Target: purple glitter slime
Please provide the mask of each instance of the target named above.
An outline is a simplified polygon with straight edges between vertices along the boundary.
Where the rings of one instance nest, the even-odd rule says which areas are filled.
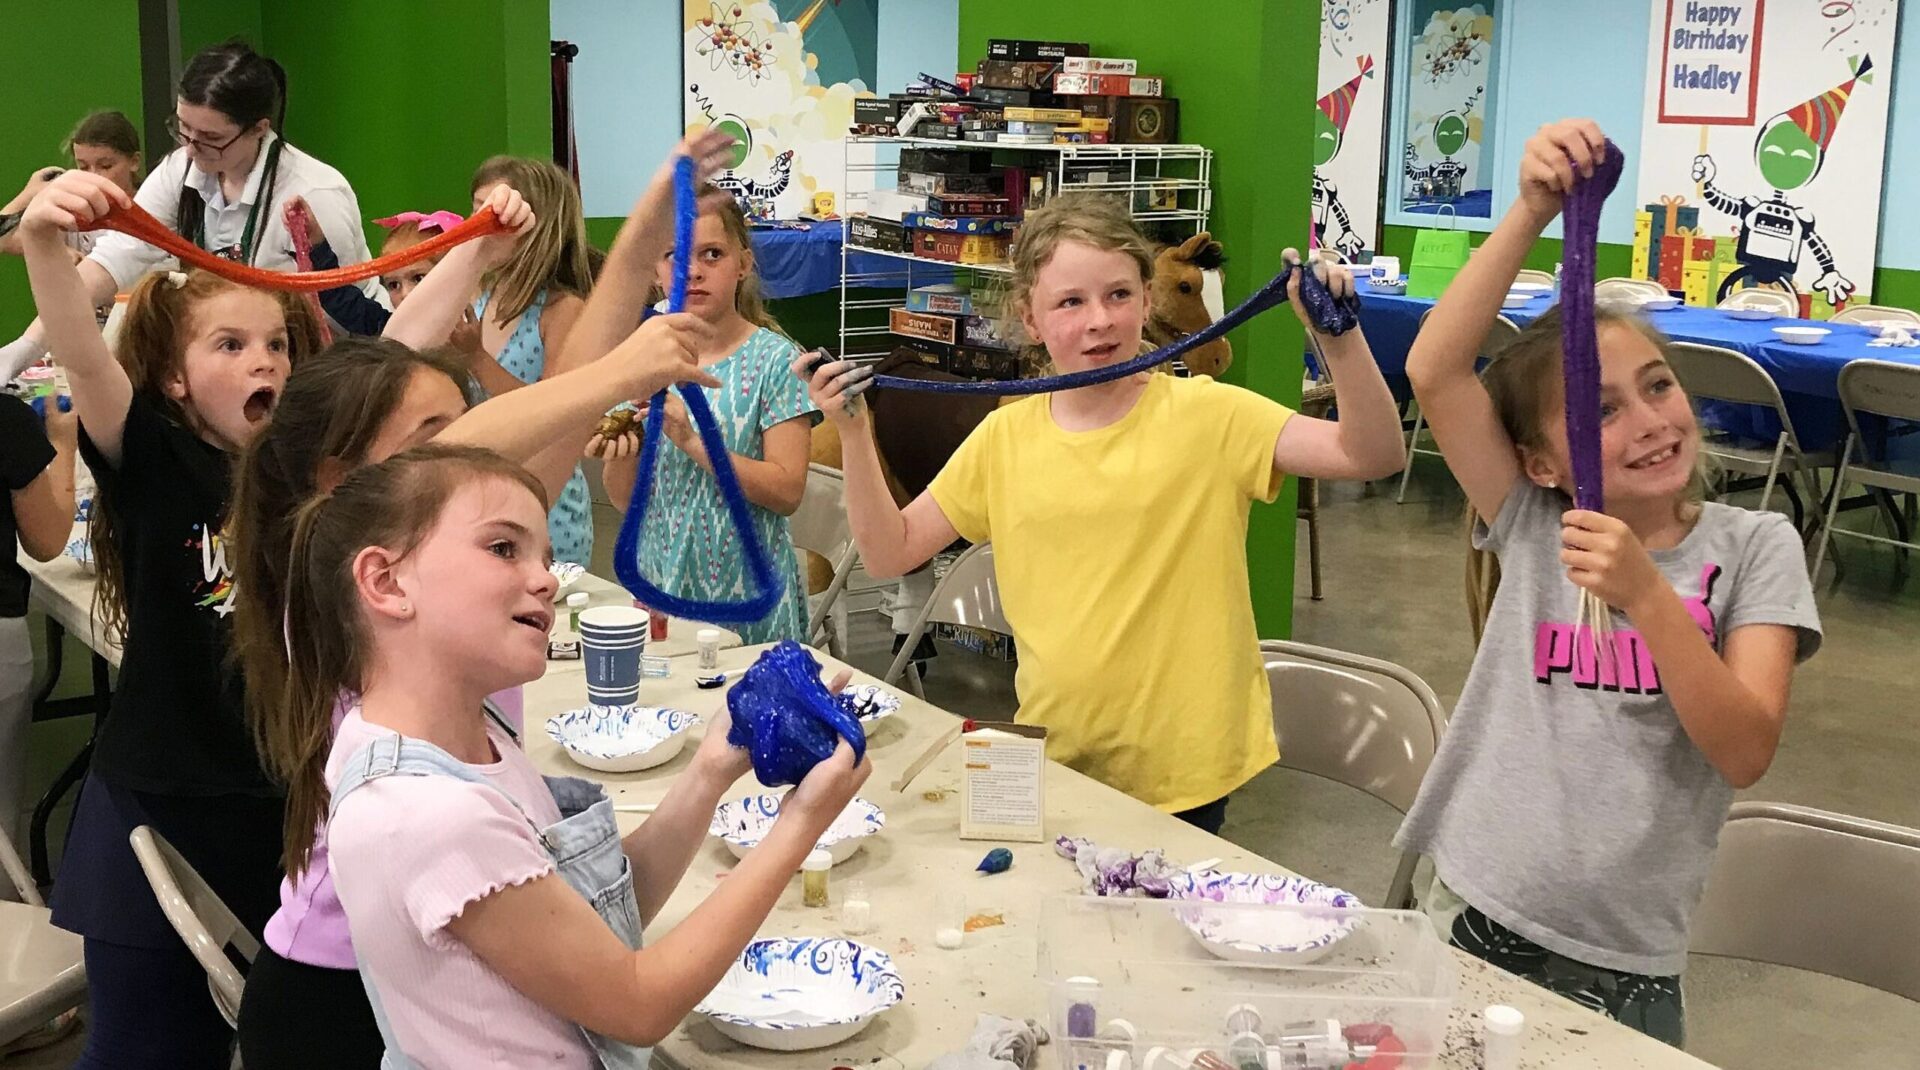
[[[1575,508],[1598,512],[1604,508],[1600,451],[1600,375],[1594,314],[1595,260],[1599,219],[1604,201],[1617,184],[1625,165],[1620,149],[1609,140],[1591,178],[1577,179],[1573,190],[1566,195],[1563,212],[1564,251],[1561,290],[1562,340],[1566,430],[1573,477]]]

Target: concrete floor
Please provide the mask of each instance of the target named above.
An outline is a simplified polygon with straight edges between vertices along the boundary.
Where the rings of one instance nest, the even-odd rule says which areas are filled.
[[[1906,583],[1894,572],[1892,552],[1849,542],[1845,581],[1834,584],[1830,568],[1818,590],[1826,638],[1823,651],[1797,673],[1787,734],[1769,775],[1741,797],[1795,803],[1920,827],[1920,792],[1913,788],[1920,762],[1920,727],[1910,717],[1915,636],[1920,635],[1920,582]],[[1328,486],[1323,491],[1324,602],[1307,601],[1306,561],[1299,560],[1295,639],[1399,662],[1423,677],[1449,707],[1463,684],[1472,654],[1461,594],[1463,500],[1438,461],[1422,460],[1404,505],[1395,505],[1390,487]],[[1854,984],[1795,970],[1696,957],[1686,977],[1691,1052],[1728,1070],[1920,1066],[1920,1005]],[[1234,797],[1224,836],[1304,874],[1351,890],[1374,903],[1383,896],[1396,859],[1388,844],[1399,819],[1392,809],[1355,791],[1306,775],[1275,769],[1262,774]],[[925,683],[934,704],[967,715],[1005,714],[1015,707],[1010,666],[946,648]],[[866,671],[882,673],[890,660],[889,631],[878,616],[867,612],[853,617],[852,661]],[[5,1070],[54,1070],[73,1065],[81,1043],[79,1034],[40,1052],[0,1060]],[[603,508],[597,518],[601,546],[611,548],[618,519]],[[1916,919],[1877,919],[1886,924],[1912,926]]]

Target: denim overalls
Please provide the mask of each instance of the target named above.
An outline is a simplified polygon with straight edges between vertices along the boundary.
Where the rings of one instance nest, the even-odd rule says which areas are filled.
[[[642,932],[629,861],[625,856],[609,799],[598,785],[578,778],[543,777],[563,816],[559,822],[536,831],[557,872],[575,891],[580,892],[629,948],[639,949]],[[386,776],[447,776],[472,783],[486,784],[485,778],[435,745],[391,734],[367,744],[352,756],[332,793],[331,812],[336,812],[342,800],[364,784]],[[647,1070],[652,1050],[603,1037],[581,1027],[581,1032],[606,1070]],[[400,1049],[370,974],[363,968],[360,974],[386,1047],[382,1070],[415,1070],[416,1066]]]

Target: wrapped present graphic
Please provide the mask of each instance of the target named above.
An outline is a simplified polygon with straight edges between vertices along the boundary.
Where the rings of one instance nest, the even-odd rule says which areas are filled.
[[[1663,235],[1658,264],[1658,280],[1667,290],[1677,292],[1683,290],[1685,266],[1688,261],[1695,258],[1697,249],[1710,258],[1714,240],[1701,234],[1698,229],[1683,226],[1675,233]]]
[[[1711,307],[1716,303],[1717,291],[1720,279],[1720,265],[1714,259],[1697,257],[1684,265],[1682,290],[1685,303],[1691,306]]]
[[[1632,244],[1632,263],[1629,275],[1634,278],[1649,278],[1649,266],[1651,262],[1653,213],[1645,210],[1635,212],[1634,240]]]

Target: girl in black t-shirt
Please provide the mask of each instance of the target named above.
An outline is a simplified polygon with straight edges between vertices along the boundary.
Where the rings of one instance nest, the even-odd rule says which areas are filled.
[[[34,199],[20,228],[35,303],[68,376],[82,433],[80,447],[97,479],[91,538],[99,576],[95,613],[125,645],[118,685],[97,732],[91,772],[82,787],[54,895],[54,922],[83,936],[90,992],[89,1037],[79,1068],[211,1067],[225,1065],[231,1032],[206,993],[204,972],[165,919],[127,843],[132,828],[149,825],[171,842],[249,929],[257,933],[274,906],[281,841],[281,794],[263,772],[246,734],[240,678],[227,667],[233,594],[224,535],[233,456],[266,426],[294,361],[317,346],[315,327],[304,303],[293,296],[246,289],[202,272],[153,274],[138,283],[129,300],[116,354],[109,354],[63,237],[129,199],[123,190],[98,175],[67,171]]]

